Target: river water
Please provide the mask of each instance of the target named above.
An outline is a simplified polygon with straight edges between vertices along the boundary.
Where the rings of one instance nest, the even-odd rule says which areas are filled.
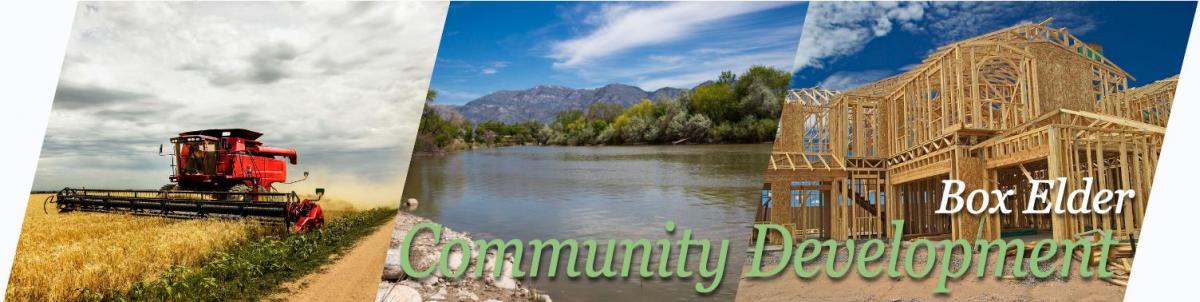
[[[466,231],[476,239],[560,239],[596,239],[602,243],[610,239],[671,239],[673,245],[682,235],[681,230],[691,229],[695,239],[711,239],[715,251],[723,238],[730,240],[729,258],[721,285],[714,294],[699,296],[694,289],[696,282],[710,283],[694,277],[682,280],[643,279],[637,276],[640,265],[633,266],[631,277],[612,280],[565,279],[565,266],[559,266],[559,278],[550,279],[542,277],[524,282],[562,301],[619,301],[710,300],[732,300],[738,283],[748,238],[770,148],[769,144],[739,145],[560,147],[511,147],[466,151],[443,155],[414,155],[403,195],[421,200],[415,213],[459,231]],[[693,252],[689,258],[689,271],[696,271],[699,253]],[[664,224],[672,220],[678,227],[674,234],[665,233]]]

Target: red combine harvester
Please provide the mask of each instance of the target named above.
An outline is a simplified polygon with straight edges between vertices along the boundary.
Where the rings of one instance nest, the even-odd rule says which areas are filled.
[[[173,145],[171,182],[157,191],[145,190],[102,190],[65,188],[56,194],[55,201],[60,212],[78,211],[117,212],[174,217],[212,217],[255,218],[284,223],[297,232],[322,227],[324,222],[323,211],[318,202],[325,192],[323,188],[316,189],[316,199],[302,199],[294,192],[280,193],[273,186],[279,183],[289,184],[307,179],[308,173],[304,171],[304,178],[287,183],[287,163],[296,164],[298,155],[295,150],[265,146],[256,140],[263,134],[245,129],[210,129],[182,133],[170,140]],[[160,155],[164,155],[160,144]]]

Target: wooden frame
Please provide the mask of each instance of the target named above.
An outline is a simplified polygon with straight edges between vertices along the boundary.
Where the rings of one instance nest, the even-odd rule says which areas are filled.
[[[805,236],[838,239],[944,237],[961,239],[998,238],[1007,230],[1026,229],[1046,231],[1055,239],[1070,239],[1072,235],[1100,228],[1113,229],[1119,238],[1136,238],[1144,213],[1177,82],[1177,75],[1134,89],[1126,85],[1131,76],[1101,53],[1098,46],[1081,41],[1063,28],[1050,28],[1047,21],[1035,24],[1021,24],[941,47],[910,71],[843,92],[819,88],[795,89],[788,94],[767,173],[774,211],[760,207],[758,220],[791,226]],[[952,178],[965,181],[970,189],[1015,189],[1026,194],[1031,179],[1067,178],[1068,187],[1077,187],[1086,176],[1095,179],[1094,189],[1135,189],[1138,195],[1121,214],[1094,215],[939,215],[934,213],[940,199],[942,179]],[[892,234],[887,222],[898,218],[907,221],[902,234]],[[1008,205],[1019,212],[1025,200]]]

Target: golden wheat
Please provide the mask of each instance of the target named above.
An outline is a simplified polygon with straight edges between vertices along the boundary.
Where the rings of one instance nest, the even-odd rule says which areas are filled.
[[[30,197],[5,299],[12,301],[75,301],[85,299],[84,290],[96,292],[127,290],[134,282],[154,278],[172,266],[194,266],[212,253],[248,237],[259,228],[252,223],[207,219],[184,220],[126,215],[75,212],[58,214],[51,204],[49,213],[43,213],[42,202],[48,195],[36,194]]]

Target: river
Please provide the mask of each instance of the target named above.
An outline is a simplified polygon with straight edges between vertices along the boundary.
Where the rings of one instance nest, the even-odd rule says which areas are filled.
[[[712,294],[698,297],[694,288],[696,281],[710,282],[694,278],[678,280],[643,279],[637,276],[638,266],[634,266],[632,276],[626,279],[598,280],[562,278],[565,267],[559,266],[560,278],[525,280],[532,287],[549,293],[557,301],[650,301],[707,299],[712,300],[732,300],[737,287],[748,238],[770,148],[769,144],[748,145],[622,146],[586,147],[510,147],[472,150],[443,155],[414,155],[404,191],[404,198],[417,198],[421,203],[415,213],[457,230],[469,232],[476,239],[596,239],[602,242],[613,239],[679,239],[683,229],[692,229],[695,239],[711,239],[715,251],[722,239],[730,239],[729,257],[722,285]],[[664,224],[672,220],[678,228],[674,234],[665,233]],[[696,271],[698,253],[691,253],[689,269]]]

